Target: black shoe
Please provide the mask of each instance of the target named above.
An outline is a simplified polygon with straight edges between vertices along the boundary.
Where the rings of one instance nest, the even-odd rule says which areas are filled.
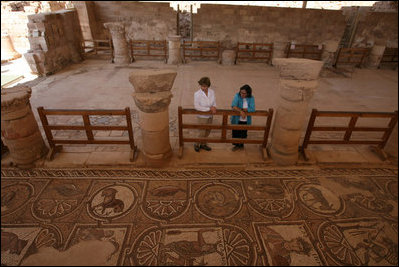
[[[200,146],[196,144],[194,146],[194,150],[197,152],[201,151],[200,150]]]
[[[205,144],[204,146],[204,144],[200,146],[200,148],[206,150],[207,151],[211,151],[211,148]]]
[[[232,149],[233,152],[239,150],[240,148],[240,146],[239,145],[235,145]]]

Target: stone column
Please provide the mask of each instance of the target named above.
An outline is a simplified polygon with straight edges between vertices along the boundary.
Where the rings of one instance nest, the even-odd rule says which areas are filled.
[[[236,51],[234,50],[224,50],[222,53],[222,65],[234,65],[235,63],[236,55]]]
[[[181,44],[180,45],[181,40],[181,36],[179,35],[173,35],[168,37],[168,48],[169,46],[168,55],[168,59],[167,64],[174,64],[174,65],[182,63],[181,52],[180,50]]]
[[[297,58],[277,58],[273,60],[273,65],[279,67],[280,71],[280,78],[279,103],[275,114],[273,130],[271,137],[271,147],[270,151],[272,159],[279,165],[291,165],[296,164],[298,157],[298,149],[301,136],[306,122],[308,110],[308,105],[318,84],[317,79],[323,65],[323,61]]]
[[[2,34],[1,37],[1,58],[2,62],[5,61],[10,61],[18,58],[21,57],[21,54],[20,54],[16,51],[9,35],[7,34]]]
[[[104,23],[105,28],[109,29],[112,39],[114,50],[114,63],[117,64],[128,64],[131,62],[129,49],[125,34],[125,27],[123,23],[119,22],[110,22],[108,23]]]
[[[34,161],[40,158],[46,154],[48,150],[45,144],[31,109],[30,103],[29,99],[31,95],[31,88],[24,86],[18,86],[1,90],[1,132],[4,139],[4,143],[9,149],[11,158],[18,167],[25,168],[34,167]]]
[[[177,72],[170,70],[136,70],[130,74],[129,79],[134,88],[133,98],[136,104],[139,109],[140,125],[142,135],[143,147],[143,153],[147,162],[151,165],[156,165],[161,164],[172,155],[171,145],[169,139],[169,118],[168,109],[172,96],[171,91]]]
[[[338,40],[329,40],[324,42],[324,49],[322,55],[322,61],[326,64],[324,65],[329,66],[331,67],[334,62],[335,56],[335,52],[338,50],[339,42]]]
[[[385,50],[385,46],[378,45],[374,45],[371,50],[368,60],[367,65],[367,67],[374,69],[377,69],[383,56]]]

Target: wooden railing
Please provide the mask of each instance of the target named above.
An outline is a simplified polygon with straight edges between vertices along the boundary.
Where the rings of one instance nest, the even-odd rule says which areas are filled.
[[[309,144],[373,144],[377,145],[377,151],[382,155],[384,159],[388,156],[382,151],[390,135],[398,120],[398,111],[392,112],[352,112],[330,111],[319,111],[316,109],[312,109],[312,111],[307,128],[303,143],[300,149],[305,159],[308,160],[305,150]],[[339,126],[314,126],[317,117],[350,117],[349,125],[345,127]],[[313,131],[344,131],[345,133],[342,140],[309,140]],[[391,118],[387,127],[356,127],[357,118]],[[353,131],[372,132],[384,132],[381,140],[350,140]]]
[[[219,63],[220,51],[220,42],[216,41],[186,41],[184,40],[182,44],[183,50],[183,59],[184,63],[186,62],[186,58],[203,58],[201,59],[213,58],[217,60]]]
[[[235,63],[237,63],[237,61],[241,59],[254,60],[265,60],[269,65],[272,58],[273,47],[273,43],[248,43],[238,42],[236,48],[236,56]]]
[[[370,51],[370,48],[339,48],[337,56],[334,64],[332,65],[337,68],[337,64],[346,64],[353,65],[359,67],[361,66],[365,58],[369,55]]]
[[[97,55],[99,51],[103,51],[110,55],[111,57],[111,61],[113,64],[114,60],[114,51],[112,41],[111,39],[102,40],[98,39],[92,39],[88,40],[83,40],[82,43],[82,48],[84,57],[86,57],[93,54]]]
[[[381,59],[380,64],[385,63],[398,63],[398,48],[387,48],[389,47],[385,48],[384,53]]]
[[[183,123],[183,114],[196,114],[198,115],[211,114],[211,112],[203,112],[192,109],[183,109],[180,105],[178,108],[179,136],[179,158],[181,158],[183,154],[184,142],[201,142],[203,141],[211,143],[222,143],[261,144],[262,148],[262,157],[264,161],[268,158],[266,149],[273,113],[273,109],[269,109],[268,111],[263,110],[252,112],[248,112],[247,115],[253,117],[260,116],[267,117],[266,126],[244,125],[234,125],[228,124],[228,116],[241,114],[237,111],[218,109],[215,115],[213,116],[222,115],[222,125],[210,124],[193,124]],[[205,138],[183,137],[183,129],[221,129],[221,138]],[[263,138],[262,140],[252,139],[234,138],[228,139],[227,136],[227,130],[247,130],[264,131]]]
[[[42,107],[38,107],[38,112],[50,147],[50,151],[47,158],[51,161],[55,154],[61,150],[63,147],[55,144],[129,144],[131,149],[130,161],[134,161],[136,156],[137,148],[134,143],[134,137],[132,127],[130,109],[128,106],[123,110],[89,110],[81,109],[77,110],[67,109],[45,109]],[[95,125],[91,125],[90,118],[89,116],[96,116],[94,115],[107,116],[126,116],[126,126]],[[82,115],[84,125],[50,125],[47,118],[48,115],[77,116]],[[98,139],[94,137],[93,130],[110,131],[114,130],[121,131],[128,131],[129,140],[110,140]],[[76,140],[66,139],[54,139],[52,132],[52,130],[83,130],[86,132],[87,140],[75,139]]]
[[[134,56],[156,57],[160,57],[164,59],[166,64],[167,60],[167,45],[166,40],[130,40],[129,43],[132,63],[135,59]]]
[[[287,58],[291,57],[300,58],[305,58],[317,60],[321,60],[322,58],[322,54],[324,49],[324,45],[314,45],[298,44],[294,44],[288,43],[285,50]]]

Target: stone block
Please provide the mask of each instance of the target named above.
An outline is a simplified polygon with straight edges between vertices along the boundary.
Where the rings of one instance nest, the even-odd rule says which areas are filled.
[[[147,93],[154,92],[171,91],[177,72],[172,70],[164,70],[158,69],[160,70],[137,70],[133,72],[129,75],[129,80],[131,84],[132,84],[134,88],[136,93]]]
[[[150,93],[133,93],[132,95],[137,106],[141,111],[151,113],[156,112],[160,112],[168,108],[169,105],[171,101],[171,99],[173,95],[168,91],[162,91],[164,92]]]
[[[324,63],[321,61],[307,59],[299,58],[273,58],[273,65],[278,66],[280,73],[280,77],[284,79],[305,80],[314,80],[318,78],[321,69]]]
[[[318,84],[317,80],[309,80],[311,81],[303,80],[293,80],[281,79],[280,82],[280,97],[281,97],[288,101],[292,101],[294,102],[301,101],[301,102],[305,101],[309,101],[312,96],[313,96],[313,92],[317,89]]]

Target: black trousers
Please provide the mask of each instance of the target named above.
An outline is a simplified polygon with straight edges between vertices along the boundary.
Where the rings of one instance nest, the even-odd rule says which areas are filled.
[[[247,138],[247,130],[232,130],[232,138]],[[247,123],[247,121],[240,121],[237,123],[242,125],[242,124],[246,125]],[[239,145],[241,144],[236,143],[233,143],[233,145]],[[243,145],[242,143],[241,145]]]

